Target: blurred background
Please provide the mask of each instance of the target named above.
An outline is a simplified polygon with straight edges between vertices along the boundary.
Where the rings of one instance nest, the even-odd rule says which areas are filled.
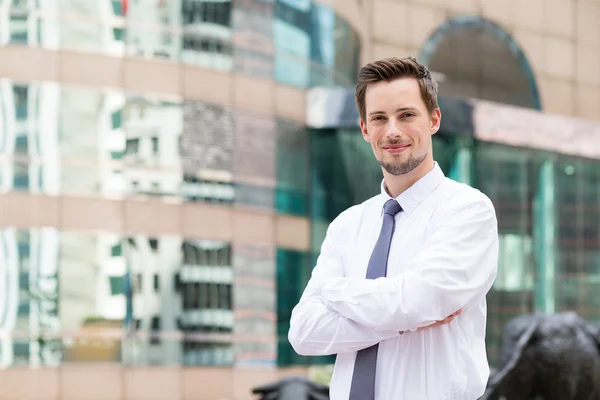
[[[499,220],[500,254],[498,277],[488,297],[488,353],[491,366],[497,364],[504,325],[510,318],[525,313],[573,310],[589,321],[600,320],[600,0],[119,0],[0,0],[0,369],[0,398],[10,400],[142,400],[252,400],[251,388],[290,375],[302,375],[327,384],[334,357],[298,357],[287,341],[290,315],[307,282],[329,223],[344,209],[379,192],[381,170],[360,135],[354,97],[355,80],[361,64],[387,56],[414,56],[429,66],[440,83],[442,129],[434,138],[434,156],[447,176],[480,189],[493,200]]]

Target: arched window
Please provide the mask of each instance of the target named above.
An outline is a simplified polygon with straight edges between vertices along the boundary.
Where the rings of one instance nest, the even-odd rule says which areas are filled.
[[[448,97],[475,98],[541,110],[539,94],[532,70],[524,54],[512,37],[496,24],[480,17],[460,16],[447,21],[436,30],[426,42],[419,57],[421,61],[437,74],[440,90],[440,95]]]

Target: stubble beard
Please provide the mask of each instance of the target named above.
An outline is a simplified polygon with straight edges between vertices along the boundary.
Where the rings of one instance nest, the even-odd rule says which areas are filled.
[[[380,165],[389,173],[392,175],[401,175],[409,173],[419,166],[427,157],[427,152],[423,156],[416,158],[410,156],[408,160],[401,162],[386,162],[382,160],[380,161]]]

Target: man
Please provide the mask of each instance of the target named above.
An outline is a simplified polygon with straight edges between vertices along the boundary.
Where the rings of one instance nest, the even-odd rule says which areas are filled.
[[[482,395],[489,375],[485,344],[486,296],[496,278],[498,251],[497,219],[491,201],[477,190],[444,177],[432,154],[432,135],[439,130],[441,115],[437,102],[437,85],[427,68],[412,58],[390,58],[371,63],[361,69],[356,90],[356,100],[360,116],[360,128],[382,168],[383,180],[380,194],[343,212],[330,224],[315,268],[299,303],[292,312],[289,341],[300,355],[337,355],[331,386],[331,400],[474,400]]]

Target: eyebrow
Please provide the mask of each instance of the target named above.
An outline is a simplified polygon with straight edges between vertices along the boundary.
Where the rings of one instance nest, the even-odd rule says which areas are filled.
[[[416,107],[408,106],[406,107],[402,107],[395,110],[396,113],[407,111],[416,111]],[[385,112],[383,111],[374,111],[368,114],[371,116],[379,114],[385,114]]]

